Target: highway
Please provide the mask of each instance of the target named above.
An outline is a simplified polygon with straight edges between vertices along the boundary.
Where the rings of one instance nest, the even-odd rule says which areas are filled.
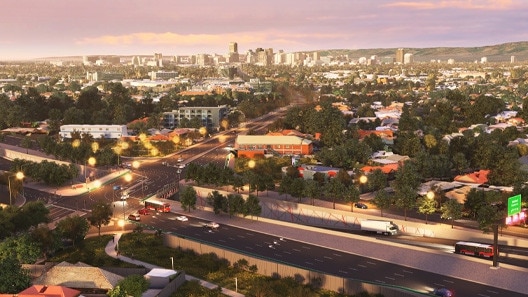
[[[332,275],[374,283],[409,288],[420,293],[430,293],[434,287],[447,287],[454,290],[457,296],[510,296],[514,297],[526,295],[485,285],[402,266],[374,259],[364,256],[352,254],[337,250],[330,249],[324,246],[324,241],[320,245],[297,241],[287,238],[282,238],[278,235],[260,233],[224,224],[215,230],[203,227],[207,221],[191,217],[186,213],[166,213],[162,214],[153,213],[142,217],[141,224],[163,230],[175,235],[235,251],[250,256],[326,273]],[[187,215],[190,221],[182,222],[175,219],[180,215]]]

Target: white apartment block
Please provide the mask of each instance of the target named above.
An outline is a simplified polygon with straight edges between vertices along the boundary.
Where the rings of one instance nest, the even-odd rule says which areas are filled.
[[[108,139],[118,139],[124,136],[128,136],[127,129],[126,125],[78,125],[73,124],[69,125],[61,125],[59,134],[62,139],[68,139],[72,138],[72,132],[78,132],[82,134],[89,134],[95,139],[105,138]]]

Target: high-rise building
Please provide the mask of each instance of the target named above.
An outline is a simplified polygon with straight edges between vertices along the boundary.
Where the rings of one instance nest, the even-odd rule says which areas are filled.
[[[229,53],[238,53],[238,46],[236,42],[230,42],[229,45]]]
[[[512,55],[511,57],[511,61],[509,62],[514,63],[516,62],[516,57]]]
[[[239,63],[240,61],[240,59],[238,51],[238,46],[236,42],[230,42],[229,45],[229,52],[227,56],[227,59],[229,63]]]
[[[398,63],[403,64],[404,62],[404,58],[405,52],[403,48],[400,48],[396,50],[396,57],[395,62]]]
[[[414,57],[412,53],[406,53],[405,55],[404,53],[404,58],[403,63],[406,64],[413,63],[414,61]]]

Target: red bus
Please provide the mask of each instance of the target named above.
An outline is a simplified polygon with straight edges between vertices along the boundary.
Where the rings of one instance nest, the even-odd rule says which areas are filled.
[[[480,243],[470,242],[466,242],[460,241],[455,244],[455,253],[467,255],[470,255],[479,257],[492,258],[494,254],[494,249],[493,245]]]
[[[159,212],[168,213],[171,211],[171,208],[169,203],[165,203],[158,201],[147,201],[149,200],[145,201],[145,208],[150,210]]]

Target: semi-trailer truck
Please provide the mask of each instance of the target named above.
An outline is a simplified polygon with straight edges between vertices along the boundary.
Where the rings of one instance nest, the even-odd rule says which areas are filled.
[[[376,232],[377,234],[390,235],[395,235],[398,233],[398,229],[396,225],[391,221],[373,220],[363,220],[359,223],[361,224],[361,229],[362,231],[371,232]]]

